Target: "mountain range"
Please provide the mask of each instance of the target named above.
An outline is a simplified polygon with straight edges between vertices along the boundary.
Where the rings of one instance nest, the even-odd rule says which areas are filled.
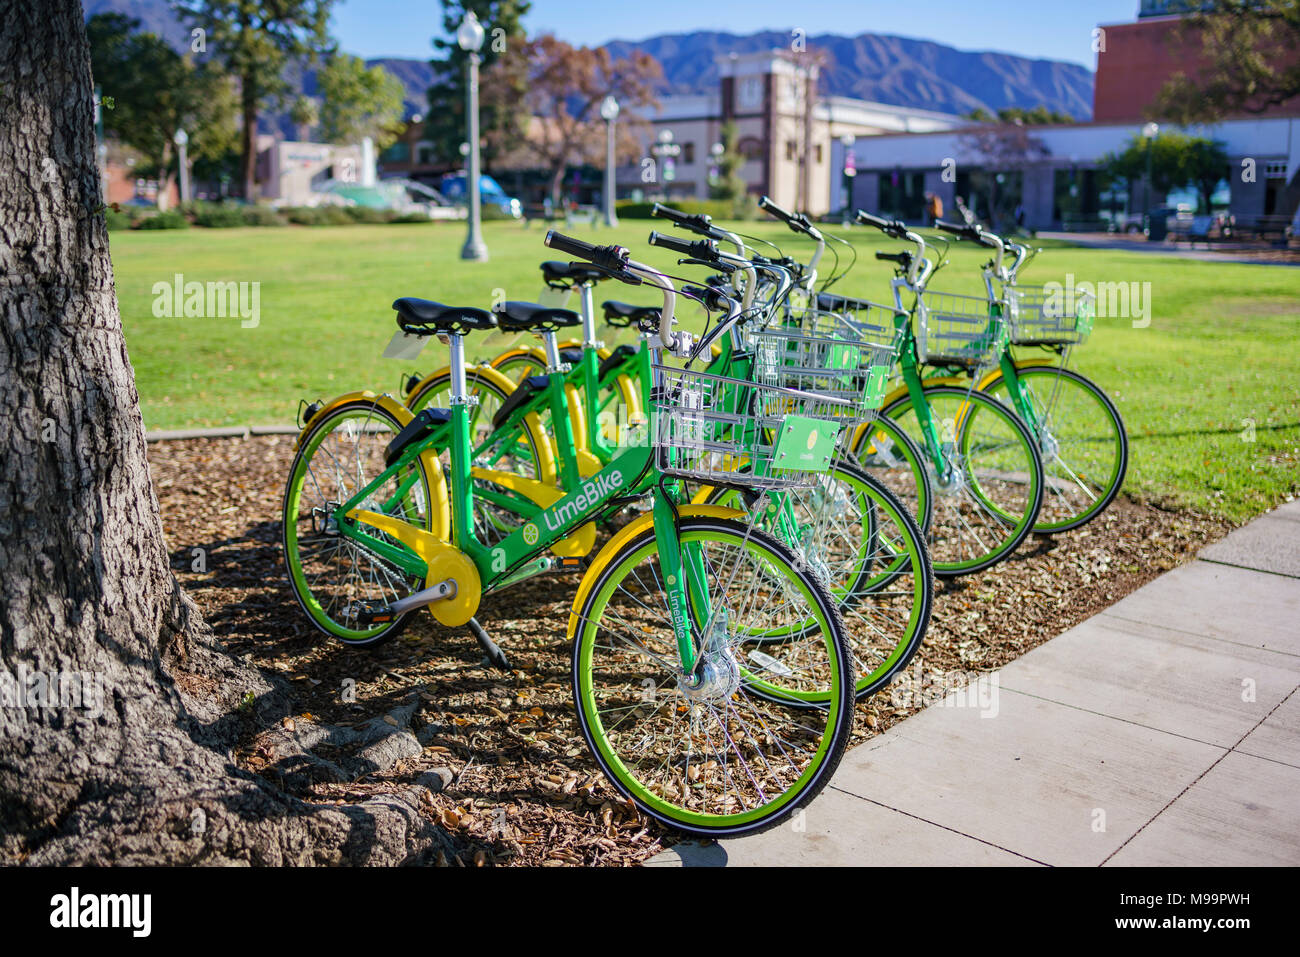
[[[1077,64],[989,51],[964,51],[925,40],[865,33],[855,36],[828,34],[807,37],[808,48],[821,51],[826,58],[822,84],[824,93],[951,113],[967,113],[979,107],[991,112],[1008,107],[1032,108],[1039,105],[1087,121],[1092,113],[1093,72]],[[718,58],[731,53],[747,53],[789,46],[792,34],[782,31],[763,31],[745,35],[706,31],[660,35],[637,41],[614,40],[605,45],[617,59],[635,48],[659,59],[666,75],[661,94],[712,92],[718,89]],[[86,16],[114,10],[139,19],[143,28],[163,36],[179,47],[188,46],[189,32],[174,16],[167,0],[85,0]],[[405,85],[407,114],[427,111],[425,92],[435,75],[428,61],[408,58],[374,58],[366,62],[383,65]],[[314,87],[314,75],[303,72],[309,93]]]

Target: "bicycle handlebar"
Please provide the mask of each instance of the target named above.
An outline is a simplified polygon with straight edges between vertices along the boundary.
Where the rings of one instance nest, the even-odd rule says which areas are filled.
[[[706,214],[688,214],[656,202],[652,208],[652,216],[668,219],[677,226],[712,240],[730,241],[730,235],[724,231],[712,225],[712,218]]]
[[[549,229],[544,239],[544,245],[559,250],[577,258],[584,259],[614,274],[624,271],[630,253],[628,249],[615,245],[597,246]]]
[[[900,239],[905,238],[907,227],[901,220],[887,220],[859,209],[856,214],[856,220],[859,224],[873,226],[893,238]]]
[[[671,250],[691,258],[711,262],[719,258],[719,250],[715,242],[710,239],[704,239],[693,241],[685,241],[653,230],[649,235],[648,240],[650,245]]]
[[[978,224],[954,223],[940,220],[936,220],[934,226],[940,230],[961,238],[968,239],[988,248],[998,249],[1003,245],[999,239],[991,234],[986,234]]]

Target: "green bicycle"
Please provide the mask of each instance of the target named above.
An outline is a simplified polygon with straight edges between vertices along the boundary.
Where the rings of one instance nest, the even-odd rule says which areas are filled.
[[[416,299],[397,299],[398,324],[408,335],[444,337],[451,354],[452,383],[450,408],[411,412],[389,397],[357,392],[314,409],[300,436],[283,502],[283,540],[291,588],[314,627],[352,646],[371,647],[402,631],[416,610],[427,607],[445,626],[471,624],[481,597],[555,567],[555,556],[599,520],[649,492],[652,506],[607,542],[583,576],[569,619],[574,697],[581,730],[599,766],[618,790],[652,817],[684,831],[715,837],[753,832],[775,825],[822,790],[843,755],[851,727],[855,683],[853,658],[833,598],[787,545],[746,521],[741,511],[682,501],[681,481],[698,477],[699,450],[678,442],[695,385],[664,363],[666,355],[693,359],[691,339],[673,330],[674,286],[662,273],[631,260],[621,247],[597,247],[550,232],[546,244],[597,264],[624,282],[656,286],[664,297],[658,342],[640,353],[640,378],[649,421],[607,467],[543,503],[507,485],[499,491],[527,521],[491,545],[480,540],[470,519],[485,471],[474,464],[463,337],[495,326],[492,313]],[[758,489],[801,485],[805,473],[786,458],[836,403],[823,397],[732,380],[719,404],[698,408],[724,422],[749,464],[733,480]]]
[[[1076,528],[1095,518],[1114,500],[1122,485],[1128,462],[1128,439],[1122,419],[1114,403],[1096,383],[1068,367],[1071,348],[1087,340],[1093,321],[1093,301],[1089,296],[1071,295],[1017,283],[1019,271],[1037,254],[1029,247],[1000,237],[978,227],[939,221],[934,225],[941,230],[991,248],[994,255],[982,270],[990,312],[1006,316],[1010,333],[995,368],[984,373],[976,387],[1010,406],[1033,433],[1046,471],[1046,494],[1034,530],[1047,535]],[[1056,361],[1020,357],[1015,349],[1038,348],[1055,356]]]

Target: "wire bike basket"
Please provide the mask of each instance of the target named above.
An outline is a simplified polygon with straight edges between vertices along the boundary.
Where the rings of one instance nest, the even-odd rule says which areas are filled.
[[[1001,318],[991,314],[991,303],[987,297],[928,291],[918,298],[916,308],[918,361],[933,365],[956,365],[979,368],[996,364],[1008,341],[1007,323]]]
[[[653,435],[657,468],[667,475],[713,484],[760,489],[796,488],[815,484],[817,474],[828,471],[842,425],[848,422],[853,404],[830,396],[707,373],[655,365],[656,387],[650,399],[655,420]]]
[[[1065,345],[1080,344],[1086,341],[1092,329],[1095,312],[1095,295],[1073,289],[1057,286],[1049,291],[1045,286],[1026,285],[1005,286],[1006,313],[1010,326],[1010,342],[1019,345]]]
[[[855,426],[872,420],[881,406],[896,353],[892,335],[883,342],[867,336],[863,326],[836,314],[819,312],[805,315],[802,327],[772,327],[747,333],[748,344],[754,351],[754,379],[765,385],[814,393],[838,399],[846,403],[837,419],[843,424]]]

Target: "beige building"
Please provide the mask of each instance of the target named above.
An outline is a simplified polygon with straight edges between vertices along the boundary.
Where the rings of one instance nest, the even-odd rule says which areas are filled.
[[[261,197],[283,206],[314,205],[319,202],[321,188],[330,181],[359,183],[371,186],[375,180],[373,151],[364,143],[360,145],[341,145],[283,140],[271,135],[261,134],[258,138],[258,166],[257,175]]]
[[[716,173],[716,152],[721,149],[721,125],[731,119],[737,126],[738,148],[747,159],[739,171],[753,195],[767,194],[780,206],[819,215],[844,206],[843,174],[857,139],[886,133],[947,131],[966,124],[955,115],[888,105],[850,98],[817,96],[820,68],[810,57],[781,49],[765,52],[729,56],[719,61],[721,79],[718,93],[664,97],[652,116],[640,163],[618,170],[619,198],[639,194],[646,197],[707,198],[711,179]]]

